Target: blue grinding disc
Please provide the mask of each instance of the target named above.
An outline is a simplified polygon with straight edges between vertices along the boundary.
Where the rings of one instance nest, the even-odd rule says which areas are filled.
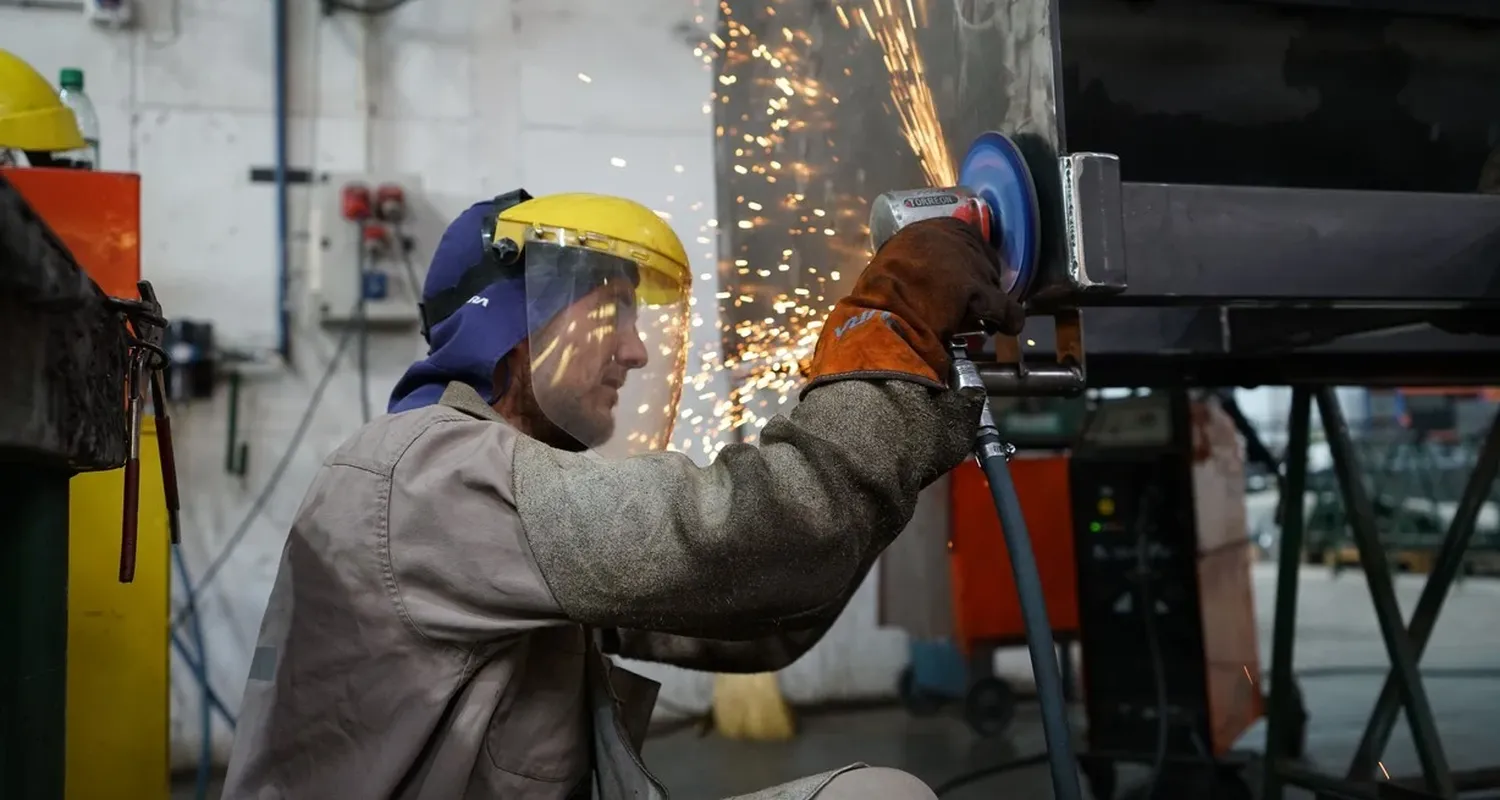
[[[1039,252],[1040,226],[1039,204],[1033,179],[1019,150],[1010,138],[998,132],[987,132],[977,138],[966,155],[959,170],[959,184],[972,191],[985,201],[994,215],[992,234],[1001,253],[1003,265],[1002,284],[1012,296],[1024,299],[1036,271]]]

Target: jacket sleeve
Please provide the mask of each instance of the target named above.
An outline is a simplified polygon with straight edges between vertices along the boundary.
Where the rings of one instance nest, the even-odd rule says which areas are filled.
[[[495,423],[437,423],[419,437],[393,471],[389,516],[389,569],[400,613],[420,632],[432,638],[477,642],[535,625],[571,621],[601,628],[657,632],[696,639],[739,642],[718,649],[746,653],[753,641],[778,643],[771,662],[797,657],[817,640],[878,555],[910,520],[919,490],[961,462],[969,454],[982,400],[978,393],[935,390],[909,381],[848,381],[816,387],[787,418],[777,417],[762,430],[760,446],[732,445],[705,468],[679,453],[659,453],[612,461],[556,450]],[[707,647],[693,646],[665,651],[674,663],[693,663]]]
[[[603,633],[603,649],[606,653],[640,661],[656,662],[704,672],[749,674],[778,671],[793,664],[817,644],[837,620],[873,565],[873,560],[862,568],[859,576],[838,599],[808,615],[805,621],[784,625],[781,631],[745,641],[729,639],[696,637],[629,629],[610,629]],[[723,636],[732,635],[732,631],[724,631]]]

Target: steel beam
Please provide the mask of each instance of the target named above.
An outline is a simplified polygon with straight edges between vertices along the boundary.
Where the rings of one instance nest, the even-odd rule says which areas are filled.
[[[1284,353],[1292,351],[1334,354],[1379,353],[1399,357],[1405,354],[1464,353],[1500,356],[1500,337],[1473,333],[1480,316],[1494,312],[1454,313],[1333,309],[1307,310],[1266,310],[1215,306],[1192,308],[1086,308],[1081,311],[1088,355],[1155,355],[1166,358]],[[1055,328],[1048,317],[1030,318],[1022,334],[1023,351],[1037,357],[1050,357],[1055,350]],[[981,352],[994,354],[993,344]]]
[[[1427,385],[1492,385],[1500,383],[1500,337],[1453,332],[1427,324],[1411,325],[1413,317],[1431,319],[1457,332],[1476,315],[1356,310],[1268,310],[1210,307],[1206,308],[1089,308],[1081,311],[1086,342],[1088,385],[1095,387],[1175,386],[1338,385],[1404,386]],[[1039,316],[1030,321],[1020,338],[1020,349],[1030,365],[1056,363],[1056,341],[1052,320]],[[1010,349],[998,357],[993,342],[982,351],[979,361],[1013,362]],[[999,375],[1001,368],[980,362],[981,376]],[[999,392],[1005,379],[995,379],[993,388]]]
[[[1121,296],[1088,298],[1090,303],[1128,306],[1247,305],[1453,309],[1500,306],[1500,196],[1480,195],[1138,183],[1123,183],[1124,251],[1129,287]]]

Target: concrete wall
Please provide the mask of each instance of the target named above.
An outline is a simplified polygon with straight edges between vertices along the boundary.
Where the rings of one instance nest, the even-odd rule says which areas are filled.
[[[471,203],[521,185],[537,193],[587,189],[629,196],[668,215],[695,261],[697,311],[707,346],[717,323],[712,125],[704,107],[711,97],[711,71],[691,50],[703,13],[691,0],[414,0],[392,14],[368,20],[346,12],[324,18],[313,0],[294,0],[290,30],[290,166],[320,171],[419,175],[423,184],[409,232],[416,237],[419,270],[448,220]],[[134,31],[93,29],[76,10],[0,6],[0,42],[54,80],[61,66],[82,67],[101,119],[103,168],[143,173],[143,268],[172,316],[212,321],[223,345],[246,355],[239,436],[249,444],[248,473],[241,479],[225,472],[226,391],[177,410],[187,566],[198,576],[221,551],[272,476],[336,346],[335,338],[307,320],[304,296],[312,190],[294,187],[291,207],[294,363],[288,367],[269,354],[277,341],[274,189],[250,180],[250,170],[274,164],[272,4],[213,0],[141,0]],[[358,382],[347,357],[333,378],[304,439],[202,601],[213,684],[235,709],[287,527],[320,460],[361,423]],[[828,642],[786,674],[787,691],[796,700],[887,691],[904,656],[904,640],[892,631],[875,635],[872,587],[868,587]],[[400,371],[424,349],[411,331],[379,334],[371,344],[370,394],[378,411]],[[197,693],[187,669],[174,657],[174,761],[183,766],[195,758]],[[711,677],[648,669],[666,680],[662,714],[705,710],[710,702]],[[215,748],[223,758],[231,735],[220,726]]]

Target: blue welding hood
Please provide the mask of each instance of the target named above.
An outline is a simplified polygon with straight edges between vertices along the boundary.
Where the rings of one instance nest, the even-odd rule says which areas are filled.
[[[962,162],[958,176],[959,184],[973,192],[988,205],[993,216],[992,235],[1003,257],[1002,285],[1014,297],[1025,299],[1038,268],[1040,232],[1040,213],[1038,197],[1030,171],[1016,144],[1009,137],[997,132],[985,132],[975,140]]]

